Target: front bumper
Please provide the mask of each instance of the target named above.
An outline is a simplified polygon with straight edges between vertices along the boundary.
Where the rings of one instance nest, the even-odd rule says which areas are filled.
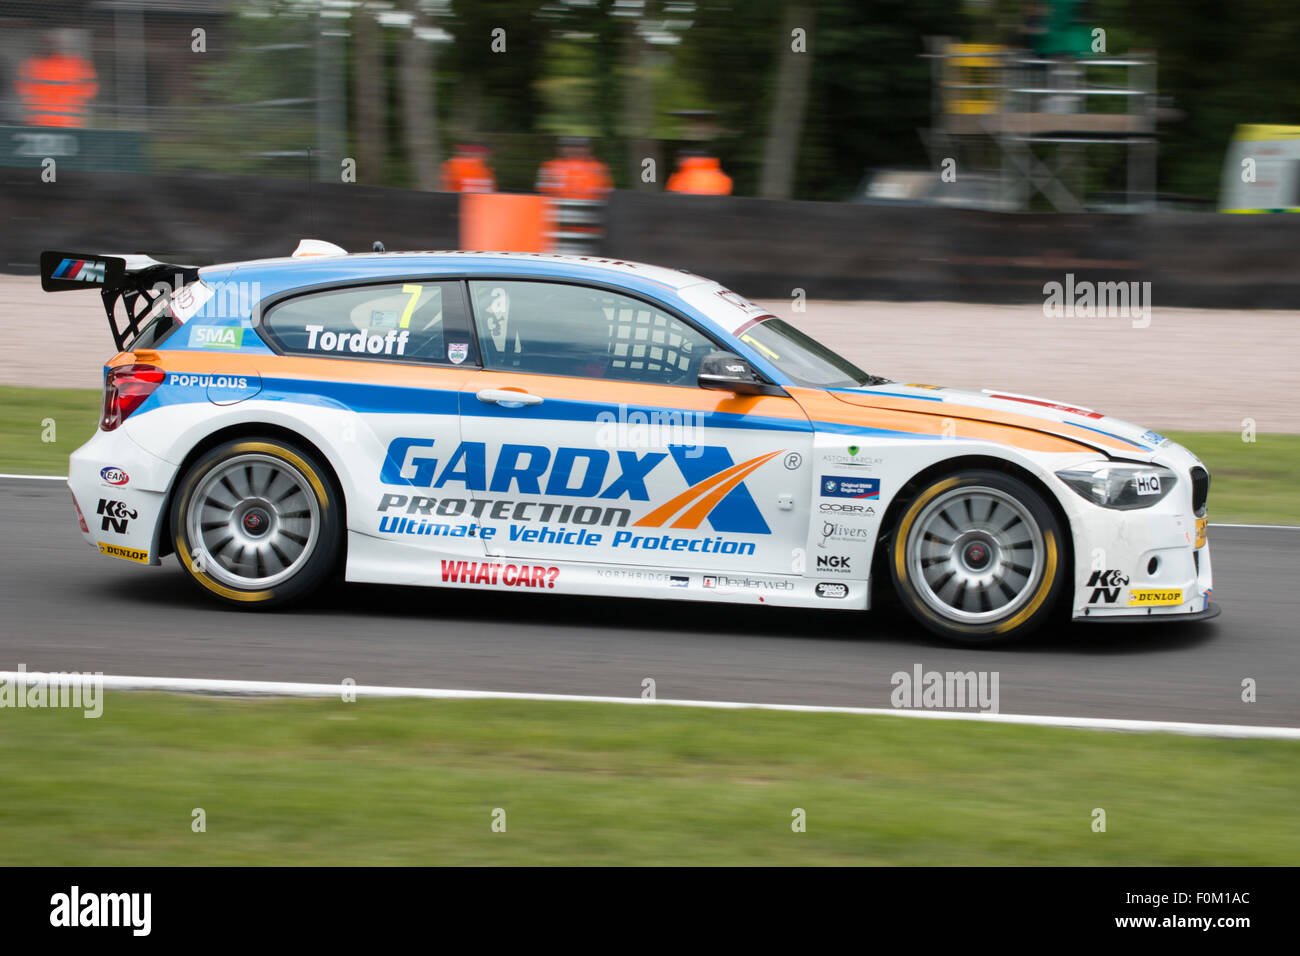
[[[1185,613],[1157,615],[1145,614],[1128,614],[1098,615],[1082,617],[1076,620],[1085,623],[1149,623],[1153,620],[1166,622],[1203,621],[1217,618],[1221,613],[1220,606],[1209,601],[1204,610]]]
[[[1119,510],[1100,507],[1063,488],[1061,499],[1069,515],[1074,541],[1074,584],[1072,618],[1083,621],[1205,620],[1219,613],[1210,602],[1213,589],[1212,567],[1204,508],[1199,519],[1194,510],[1191,469],[1203,466],[1183,447],[1168,443],[1155,463],[1176,471],[1180,481],[1166,498],[1145,509]]]

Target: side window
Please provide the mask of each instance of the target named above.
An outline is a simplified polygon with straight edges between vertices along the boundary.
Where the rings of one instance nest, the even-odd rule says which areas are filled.
[[[262,325],[287,354],[449,364],[477,363],[477,355],[456,283],[412,281],[332,289],[291,298],[271,308]]]
[[[598,288],[537,281],[471,280],[469,284],[485,368],[657,384],[695,386],[701,359],[716,347],[707,337],[679,319],[637,299]]]

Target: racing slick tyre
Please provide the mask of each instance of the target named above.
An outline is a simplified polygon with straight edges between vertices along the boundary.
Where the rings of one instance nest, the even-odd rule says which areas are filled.
[[[282,440],[267,438],[242,438],[220,444],[200,456],[183,476],[172,499],[171,525],[177,558],[194,582],[224,602],[243,607],[267,608],[302,598],[328,578],[337,564],[343,537],[342,497],[329,473],[315,455]]]
[[[892,541],[889,563],[898,597],[911,614],[929,630],[956,643],[989,645],[1028,635],[1050,615],[1065,580],[1064,534],[1059,520],[1040,494],[1024,482],[1001,472],[972,469],[939,479],[924,487],[906,507]]]

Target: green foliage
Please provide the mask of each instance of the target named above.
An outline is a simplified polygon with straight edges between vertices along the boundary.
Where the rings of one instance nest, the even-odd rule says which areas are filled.
[[[648,123],[666,161],[687,130],[669,114],[678,109],[715,110],[721,132],[711,145],[743,195],[756,193],[780,55],[788,55],[787,13],[805,19],[812,70],[805,120],[799,136],[796,198],[836,200],[850,195],[871,167],[928,164],[921,133],[931,122],[931,68],[924,54],[926,37],[1024,45],[1034,41],[1023,29],[1038,3],[1028,0],[697,0],[689,7],[649,0],[637,18],[611,0],[572,3],[555,0],[451,0],[426,21],[454,38],[437,46],[438,133],[443,156],[458,139],[480,139],[496,149],[494,163],[501,188],[531,190],[538,164],[552,154],[555,134],[589,134],[621,186],[633,185],[627,151],[629,82],[637,69],[649,70],[652,93]],[[1061,22],[1075,8],[1074,32],[1105,29],[1108,53],[1156,52],[1160,100],[1171,108],[1161,120],[1160,191],[1216,198],[1226,145],[1236,124],[1295,123],[1300,115],[1300,78],[1292,68],[1300,6],[1275,0],[1095,1],[1051,6],[1046,16]],[[155,157],[164,167],[214,169],[299,176],[307,170],[300,158],[270,159],[264,153],[300,150],[318,138],[313,104],[255,108],[247,104],[317,95],[314,44],[320,24],[299,5],[269,0],[259,5],[275,17],[231,16],[213,28],[209,52],[196,68],[185,107],[153,133]],[[411,185],[403,146],[398,49],[405,27],[382,27],[389,185]],[[1124,181],[1124,161],[1119,151],[1089,150],[1090,190],[1117,189]],[[634,57],[633,33],[639,27],[679,41],[648,45],[644,61]],[[307,47],[270,53],[256,48],[294,42]],[[504,30],[505,52],[492,52],[493,30]]]
[[[309,165],[304,150],[319,145],[315,106],[310,99],[316,95],[316,23],[279,0],[264,5],[267,16],[234,15],[218,23],[209,37],[209,48],[194,68],[193,98],[170,122],[152,134],[154,157],[171,168],[204,170],[236,174],[272,174],[297,178],[308,175]]]

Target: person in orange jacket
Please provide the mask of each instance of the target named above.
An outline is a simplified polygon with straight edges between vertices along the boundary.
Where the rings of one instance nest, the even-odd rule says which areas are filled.
[[[77,128],[86,126],[89,104],[98,93],[97,74],[90,60],[74,52],[66,52],[52,38],[45,40],[43,52],[24,60],[19,67],[16,92],[25,109],[25,122],[33,126]]]
[[[444,162],[441,168],[441,190],[462,193],[490,193],[496,190],[495,178],[487,161],[490,152],[487,147],[479,145],[460,144],[455,147],[454,155]]]
[[[584,137],[562,137],[559,142],[559,156],[543,163],[539,170],[537,185],[538,192],[556,198],[586,200],[602,200],[612,188],[612,181],[607,167],[592,154],[589,141]]]
[[[687,194],[730,195],[732,191],[732,179],[721,170],[719,159],[696,152],[684,152],[679,156],[678,167],[666,184],[666,191]]]

